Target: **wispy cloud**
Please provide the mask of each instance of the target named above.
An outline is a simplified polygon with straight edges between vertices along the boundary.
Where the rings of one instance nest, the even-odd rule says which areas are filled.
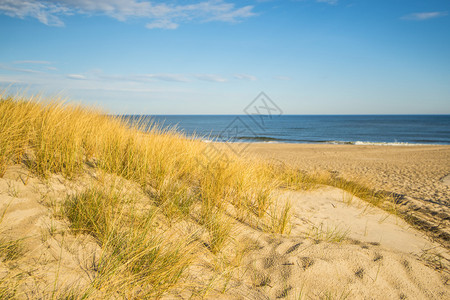
[[[0,69],[16,72],[29,73],[42,73],[42,72],[37,70],[26,68],[21,68],[10,66],[4,64],[0,64]]]
[[[6,15],[13,17],[17,17],[23,19],[26,17],[32,17],[37,19],[41,22],[47,25],[54,26],[63,26],[64,24],[61,20],[59,16],[67,14],[68,10],[65,6],[60,3],[55,3],[44,1],[15,0],[14,0],[0,0],[0,12]]]
[[[438,18],[439,17],[443,17],[448,15],[448,12],[444,11],[438,11],[436,12],[426,12],[414,13],[403,16],[401,19],[406,20],[418,21],[422,21],[430,19]]]
[[[47,65],[52,63],[48,61],[29,60],[22,60],[20,61],[14,61],[13,64],[30,64]]]
[[[0,76],[0,85],[1,83],[9,85],[12,84],[18,85],[19,84],[24,84],[24,82],[19,79],[13,78],[12,78],[9,76]]]
[[[105,15],[116,19],[120,21],[124,21],[131,18],[141,18],[148,22],[146,27],[150,29],[160,28],[161,29],[176,29],[181,23],[192,22],[197,22],[201,23],[205,22],[218,21],[231,23],[238,22],[246,18],[256,15],[253,11],[253,6],[249,5],[240,7],[225,0],[204,0],[200,2],[192,4],[183,4],[186,2],[177,3],[177,1],[165,2],[130,0],[43,0],[39,1],[21,0],[0,0],[0,13],[13,17],[21,18],[32,17],[47,25],[54,26],[63,26],[64,24],[62,17],[74,14],[95,15]]]
[[[189,81],[185,75],[177,74],[145,74],[140,76],[146,78],[151,79],[155,79],[164,81],[177,82],[187,82]]]
[[[156,73],[134,74],[105,74],[100,70],[96,70],[95,72],[91,71],[84,74],[86,75],[78,74],[71,74],[65,75],[66,78],[71,79],[82,80],[86,80],[98,82],[118,82],[141,83],[145,83],[157,81],[174,82],[182,83],[191,82],[196,79],[199,80],[211,82],[225,82],[229,80],[219,75],[215,74],[190,74],[168,73]],[[254,78],[250,75],[246,75],[249,76],[249,81]]]
[[[178,24],[173,22],[169,20],[156,20],[156,21],[146,24],[146,28],[151,29],[176,29],[180,26]]]
[[[99,71],[93,74],[92,78],[94,79],[110,81],[138,82],[148,82],[158,80],[158,81],[177,82],[188,82],[190,81],[186,75],[180,74],[166,73],[150,74],[152,73],[144,74],[139,74],[119,75],[103,74]]]
[[[40,74],[45,73],[45,71],[52,71],[57,70],[55,67],[51,66],[52,62],[39,60],[17,60],[19,61],[15,61],[5,64],[0,64],[0,69],[7,70],[15,72],[29,73],[33,73]]]
[[[87,79],[86,76],[79,74],[68,74],[66,77],[70,79],[79,80],[85,80]]]
[[[193,76],[198,79],[203,81],[216,82],[221,82],[219,83],[225,82],[228,80],[218,75],[212,74],[197,74]]]
[[[255,76],[247,74],[234,74],[233,77],[240,80],[244,80],[255,81],[258,79]]]
[[[37,72],[33,70],[29,70],[17,68],[12,68],[10,64],[0,64],[0,69],[19,71],[15,72],[0,73],[0,87],[12,84],[16,87],[20,84],[24,84],[28,87],[37,92],[43,90],[50,92],[59,92],[63,86],[65,90],[76,91],[88,90],[97,91],[124,91],[137,92],[141,91],[168,92],[191,91],[191,87],[201,84],[201,81],[212,83],[222,83],[227,82],[233,75],[227,75],[195,73],[153,73],[131,74],[105,74],[99,69],[92,69],[85,72],[75,73],[63,73],[55,71],[51,72]]]

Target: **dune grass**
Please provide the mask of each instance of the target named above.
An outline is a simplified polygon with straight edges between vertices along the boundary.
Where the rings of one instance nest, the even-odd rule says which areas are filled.
[[[17,290],[21,282],[19,277],[17,276],[7,275],[0,279],[0,299],[15,299],[15,298],[17,294]]]
[[[289,232],[291,207],[289,203],[281,204],[276,201],[276,192],[279,188],[300,189],[309,189],[321,184],[336,186],[376,204],[381,200],[373,191],[358,184],[329,176],[309,175],[287,166],[274,166],[262,161],[240,158],[228,153],[233,159],[228,161],[214,160],[204,154],[209,145],[193,138],[189,138],[175,131],[138,121],[130,122],[122,118],[105,115],[97,110],[65,103],[59,99],[42,100],[17,96],[12,97],[0,96],[0,178],[4,173],[8,165],[21,163],[31,170],[35,175],[45,179],[56,173],[71,179],[83,174],[84,170],[90,168],[128,180],[137,184],[146,196],[145,201],[125,196],[116,189],[94,186],[68,197],[61,206],[61,216],[67,220],[73,233],[92,235],[102,250],[102,255],[95,264],[96,277],[86,289],[66,291],[75,298],[100,298],[104,297],[135,298],[159,297],[185,280],[184,275],[195,259],[193,248],[205,245],[211,255],[218,255],[228,245],[233,229],[233,219],[243,221],[247,224],[271,233],[281,234]],[[208,236],[203,243],[196,242],[194,237],[170,234],[170,225],[181,221],[192,222],[204,229]],[[168,224],[164,230],[160,224]]]
[[[273,192],[279,185],[279,180],[266,164],[236,158],[229,163],[215,161],[204,155],[205,143],[182,135],[173,130],[164,129],[156,125],[150,126],[139,121],[131,123],[119,117],[109,116],[95,110],[65,103],[59,99],[26,99],[20,96],[10,97],[1,96],[0,106],[0,177],[8,165],[22,163],[37,176],[45,179],[56,173],[71,179],[83,174],[85,169],[92,168],[138,183],[147,196],[152,208],[141,215],[134,212],[138,202],[125,199],[122,194],[95,187],[67,198],[61,208],[61,215],[69,221],[69,226],[74,233],[91,235],[96,239],[104,254],[96,266],[98,276],[91,286],[93,291],[105,291],[105,286],[114,291],[124,290],[141,295],[155,295],[163,293],[177,282],[190,263],[189,253],[190,239],[170,238],[155,226],[155,215],[162,215],[167,220],[193,220],[208,233],[205,243],[212,254],[218,254],[228,243],[233,225],[228,219],[239,216],[252,216],[255,225],[273,232],[283,232],[289,219],[289,210],[273,213],[274,198]],[[139,292],[132,290],[140,286]]]
[[[320,225],[316,226],[312,226],[310,230],[307,234],[308,236],[316,241],[322,241],[339,243],[343,241],[347,238],[349,233],[349,229],[346,229],[335,226],[330,227],[328,226],[324,228],[324,226],[322,222]]]
[[[164,238],[163,233],[158,231],[154,221],[155,213],[154,209],[142,210],[135,209],[136,202],[115,192],[106,193],[100,188],[90,188],[82,193],[69,197],[62,207],[63,213],[70,222],[71,229],[76,232],[89,234],[95,237],[102,250],[102,255],[99,259],[96,266],[97,274],[92,286],[108,295],[118,292],[118,286],[122,289],[123,296],[138,294],[142,297],[157,297],[172,286],[176,284],[183,272],[190,264],[190,249],[188,240]],[[134,290],[139,286],[139,290]]]
[[[17,240],[12,240],[0,239],[0,260],[3,261],[9,261],[14,260],[20,257],[22,254],[24,250],[22,245],[23,241],[21,239]]]

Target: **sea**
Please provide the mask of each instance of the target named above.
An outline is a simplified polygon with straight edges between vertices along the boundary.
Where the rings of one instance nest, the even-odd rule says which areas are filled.
[[[122,116],[131,123],[139,122],[148,128],[156,124],[165,129],[178,131],[188,136],[207,141],[232,142],[295,143],[373,145],[389,145],[396,146],[419,145],[450,145],[450,115],[276,115],[156,115],[152,116],[148,115],[142,116]]]

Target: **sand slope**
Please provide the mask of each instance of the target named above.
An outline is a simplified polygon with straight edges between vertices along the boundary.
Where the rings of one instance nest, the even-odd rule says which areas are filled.
[[[57,217],[57,213],[53,208],[52,203],[65,199],[66,195],[74,191],[73,187],[83,188],[80,184],[71,183],[60,176],[54,176],[47,182],[35,178],[26,169],[16,166],[9,169],[0,182],[0,212],[3,216],[0,225],[0,237],[3,241],[20,240],[21,249],[19,258],[11,261],[5,259],[0,264],[0,273],[4,276],[16,276],[20,278],[18,292],[19,298],[38,299],[49,295],[56,290],[62,290],[67,287],[87,284],[94,274],[90,270],[89,266],[99,255],[99,247],[91,237],[80,235],[74,236],[69,233],[66,222]]]
[[[450,146],[384,146],[350,145],[308,144],[269,144],[256,143],[248,145],[246,152],[248,156],[256,156],[265,158],[277,163],[284,163],[295,166],[304,171],[327,171],[349,180],[354,180],[364,183],[378,191],[386,191],[396,193],[402,197],[399,203],[399,212],[407,215],[416,225],[438,240],[448,248],[450,248],[450,187],[449,183],[450,173]]]
[[[308,233],[313,236],[316,232],[315,227],[324,231],[333,231],[337,234],[346,232],[346,236],[354,240],[375,244],[379,244],[387,248],[411,254],[420,255],[425,251],[429,249],[440,250],[441,253],[446,253],[445,249],[438,244],[431,241],[418,231],[414,229],[402,219],[392,214],[390,214],[363,201],[342,190],[330,187],[324,187],[317,190],[302,193],[296,192],[285,193],[285,197],[288,197],[293,204],[295,212],[294,227],[292,234],[307,232],[311,227],[315,229]]]
[[[423,259],[423,251],[433,249],[434,257],[438,254],[447,258],[446,251],[430,241],[421,233],[408,227],[403,221],[380,210],[369,206],[364,202],[335,188],[324,187],[310,192],[279,191],[280,201],[291,201],[293,213],[291,235],[277,235],[266,233],[230,218],[230,222],[236,225],[232,239],[226,248],[224,254],[238,248],[245,250],[240,262],[230,273],[230,278],[213,287],[204,296],[210,299],[344,299],[450,299],[449,276],[446,269],[436,270],[434,265]],[[67,194],[83,189],[90,177],[71,182],[55,174],[47,182],[34,177],[21,167],[12,167],[0,181],[0,211],[4,213],[0,228],[0,239],[23,239],[23,252],[17,260],[0,262],[0,283],[8,276],[20,273],[19,299],[35,299],[51,295],[52,291],[60,287],[82,286],[88,284],[96,274],[92,266],[100,255],[98,246],[91,237],[81,235],[73,236],[68,229],[68,225],[64,219],[58,218],[53,203],[64,200]],[[221,272],[214,265],[211,256],[206,255],[188,271],[188,277],[200,285],[208,285],[210,278]],[[190,288],[170,293],[165,299],[187,299],[193,295]]]
[[[250,271],[247,280],[259,289],[264,291],[267,299],[290,297],[296,299],[303,297],[317,299],[329,297],[339,299],[347,297],[351,299],[444,299],[450,297],[449,275],[446,270],[438,272],[426,265],[424,253],[442,256],[442,261],[448,266],[448,252],[416,230],[411,228],[402,220],[349,195],[342,191],[331,187],[325,187],[309,192],[282,192],[280,198],[289,199],[293,205],[294,217],[292,231],[288,237],[274,236],[252,232],[243,233],[246,241],[253,241],[257,249],[252,251],[246,262]]]

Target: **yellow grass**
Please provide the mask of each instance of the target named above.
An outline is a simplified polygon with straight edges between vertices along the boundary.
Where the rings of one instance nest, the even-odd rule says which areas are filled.
[[[171,130],[154,125],[149,128],[143,123],[128,124],[120,118],[108,116],[96,110],[64,103],[59,99],[41,101],[19,97],[0,96],[0,178],[9,165],[20,163],[42,178],[47,178],[56,173],[61,174],[67,178],[76,178],[89,168],[126,179],[138,184],[151,203],[123,195],[117,189],[94,186],[67,198],[60,208],[62,218],[68,221],[73,234],[87,234],[93,236],[102,250],[102,255],[93,267],[98,273],[87,288],[58,291],[59,297],[84,298],[144,298],[160,296],[181,283],[189,285],[183,275],[194,259],[193,247],[200,247],[195,237],[170,234],[170,225],[185,221],[194,223],[207,232],[208,237],[204,244],[211,255],[218,255],[229,242],[233,224],[230,219],[241,220],[254,227],[278,234],[289,232],[290,203],[280,204],[275,201],[275,191],[280,188],[307,189],[319,184],[328,184],[342,188],[360,197],[371,199],[378,199],[371,191],[356,184],[335,178],[307,175],[288,167],[275,167],[261,161],[245,160],[235,156],[231,161],[211,160],[204,152],[209,145]],[[2,278],[0,284],[0,294],[9,295],[15,291],[15,285],[8,283]],[[3,242],[0,249],[8,249],[7,255],[12,255],[20,249],[19,245]],[[167,223],[166,229],[160,226]]]
[[[138,292],[133,288],[144,285],[152,288],[139,290],[139,295],[159,295],[178,282],[190,262],[189,256],[179,254],[189,253],[190,241],[178,238],[171,242],[163,239],[164,234],[155,228],[154,215],[162,213],[169,220],[189,219],[195,221],[208,232],[207,247],[213,254],[218,254],[227,243],[233,225],[224,218],[230,218],[230,205],[235,208],[234,212],[248,211],[243,215],[251,215],[256,219],[255,226],[264,222],[268,231],[283,232],[289,219],[287,210],[280,214],[270,213],[273,204],[272,193],[279,185],[278,180],[267,166],[261,163],[254,163],[236,158],[228,164],[218,161],[212,161],[203,153],[207,144],[184,136],[172,130],[166,130],[154,125],[146,131],[141,123],[129,124],[117,117],[108,116],[95,110],[67,104],[57,99],[40,101],[18,97],[1,97],[0,106],[0,177],[8,165],[22,163],[38,176],[46,178],[57,172],[68,178],[74,178],[82,174],[84,169],[91,167],[138,183],[152,201],[152,208],[143,216],[137,216],[132,208],[139,204],[135,201],[124,201],[122,195],[95,187],[68,198],[61,208],[61,215],[69,221],[72,232],[92,235],[98,242],[104,254],[98,263],[98,275],[88,291],[77,291],[82,294],[95,295],[99,292],[108,294],[120,291],[124,297]]]

